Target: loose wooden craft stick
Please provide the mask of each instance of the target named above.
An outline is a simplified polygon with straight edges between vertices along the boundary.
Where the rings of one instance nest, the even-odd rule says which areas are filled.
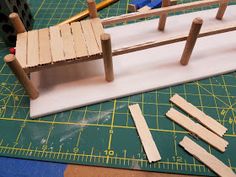
[[[13,26],[16,31],[17,34],[26,32],[26,31],[25,27],[18,14],[16,13],[11,13],[9,16],[9,18]]]
[[[220,3],[218,11],[216,17],[216,19],[221,20],[222,20],[223,17],[225,13],[226,9],[228,5],[228,0],[227,2],[221,3]]]
[[[30,31],[28,32],[27,47],[27,66],[29,67],[33,67],[39,65],[40,61],[39,56],[39,35],[38,30],[32,30],[34,31]]]
[[[183,114],[172,108],[166,113],[166,116],[175,122],[189,131],[197,136],[211,145],[217,149],[222,152],[224,152],[228,144],[228,142],[214,133],[210,131],[201,125],[197,123],[196,123],[189,118]]]
[[[36,99],[39,95],[38,91],[36,89],[21,66],[13,54],[9,54],[4,57],[4,60],[9,67],[18,79],[25,89],[27,93],[30,97],[32,99]]]
[[[177,12],[184,10],[192,9],[194,8],[208,6],[215,5],[215,4],[227,2],[229,0],[200,0],[202,1],[197,1],[189,3],[179,4],[180,5],[171,6],[163,8],[151,10],[150,11],[134,13],[126,14],[119,16],[107,18],[102,20],[102,24],[105,25],[109,25],[117,23],[125,22],[138,19],[145,18],[153,16],[159,16],[164,13],[168,13]],[[231,2],[234,1],[236,0],[231,0]]]
[[[149,162],[155,162],[161,160],[161,157],[154,141],[144,117],[143,116],[140,108],[138,104],[133,105],[129,106],[129,109],[133,118],[135,124],[139,135],[143,146],[147,156]]]
[[[114,80],[113,64],[112,57],[112,52],[111,39],[109,34],[103,33],[101,36],[101,41],[103,56],[105,72],[105,75],[106,81],[110,82]]]
[[[203,23],[203,20],[200,18],[195,18],[192,23],[191,29],[190,30],[189,35],[186,42],[185,46],[180,62],[182,65],[186,65],[188,64],[193,50],[197,40],[199,34]]]
[[[236,177],[235,173],[232,170],[232,169],[227,166],[221,161],[211,154],[209,153],[203,148],[186,136],[185,136],[181,142],[178,144],[181,146],[189,153],[195,157],[197,159],[203,163],[207,166],[217,174],[222,177]]]
[[[96,2],[93,0],[87,0],[88,7],[90,18],[97,18],[98,16],[96,6]]]
[[[213,132],[222,137],[225,133],[227,130],[227,128],[222,125],[214,119],[211,117],[207,115],[196,107],[177,94],[174,95],[174,96],[170,98],[170,101],[176,105],[190,115],[196,119],[203,125],[207,128],[209,129]]]
[[[159,22],[158,30],[163,31],[165,27],[166,21],[168,14],[169,13],[162,13],[164,14],[160,15]],[[165,7],[171,6],[170,5],[170,0],[163,0],[162,3],[162,8]]]
[[[27,67],[27,49],[28,37],[28,33],[26,32],[22,33],[17,34],[16,49],[15,47],[16,51],[17,51],[15,56],[22,67],[23,68]]]

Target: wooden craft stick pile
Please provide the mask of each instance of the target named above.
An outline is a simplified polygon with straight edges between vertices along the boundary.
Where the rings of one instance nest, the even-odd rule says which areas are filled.
[[[214,119],[206,114],[177,94],[176,94],[169,100],[174,104],[183,110],[189,115],[190,115],[200,123],[196,123],[188,117],[173,108],[170,109],[166,114],[167,117],[175,122],[187,130],[200,138],[215,148],[224,153],[229,143],[223,139],[223,135],[227,132],[227,128],[222,125]],[[224,177],[234,177],[236,176],[232,170],[222,162],[203,148],[186,136],[179,144],[188,152],[206,165],[211,169],[217,174]]]
[[[200,123],[197,123],[178,111],[173,108],[170,109],[166,114],[167,117],[184,128],[192,134],[200,138],[221,152],[225,152],[226,148],[229,143],[223,139],[223,135],[226,133],[227,129],[213,118],[207,115],[196,107],[177,94],[176,94],[169,100],[174,104],[180,108],[197,120]],[[185,149],[189,153],[202,162],[211,169],[217,174],[223,177],[236,177],[235,173],[231,169],[218,159],[196,143],[186,136],[180,141],[179,145]],[[129,106],[129,109],[133,118],[135,124],[142,144],[147,156],[149,162],[155,162],[161,160],[161,156],[157,148],[147,124],[144,117],[138,104]]]

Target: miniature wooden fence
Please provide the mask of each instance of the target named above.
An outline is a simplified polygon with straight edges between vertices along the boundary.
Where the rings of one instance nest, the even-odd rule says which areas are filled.
[[[105,77],[108,82],[113,81],[114,79],[112,56],[118,55],[168,44],[187,40],[180,62],[183,65],[187,65],[191,56],[195,44],[198,37],[202,37],[236,30],[236,23],[222,26],[214,27],[214,29],[208,29],[200,32],[203,22],[201,18],[194,19],[189,33],[167,39],[158,40],[114,50],[112,50],[110,35],[104,33],[103,26],[154,16],[160,16],[158,30],[164,31],[168,13],[175,12],[189,9],[219,4],[219,8],[215,18],[221,20],[223,17],[227,7],[229,0],[205,0],[167,7],[169,0],[163,0],[163,6],[161,9],[151,10],[147,12],[142,12],[127,14],[116,17],[107,18],[100,21],[97,14],[96,5],[94,0],[87,0],[91,19],[61,26],[57,26],[40,30],[36,30],[28,32],[25,32],[20,19],[18,15],[9,16],[13,24],[19,33],[17,38],[16,57],[11,55],[4,58],[6,62],[18,78],[32,99],[36,99],[38,95],[37,91],[30,81],[25,72],[39,70],[49,66],[54,66],[68,64],[75,62],[79,62],[93,60],[103,58],[105,71]]]
[[[228,2],[232,2],[236,1],[236,0],[200,0],[202,1],[197,1],[188,3],[180,4],[172,6],[167,7],[163,7],[159,9],[156,9],[145,12],[138,12],[126,14],[119,16],[112,17],[108,18],[102,20],[102,24],[105,26],[114,24],[119,23],[127,22],[130,21],[145,18],[155,16],[161,16],[161,15],[170,13],[179,12],[185,10],[189,10],[195,8],[204,7],[208,6],[215,5],[219,4],[219,9],[216,16],[217,19],[222,19],[223,16],[228,4]]]
[[[128,47],[121,48],[119,49],[113,50],[113,56],[124,54],[141,50],[144,50],[150,48],[166,45],[178,42],[185,41],[186,41],[189,35],[190,34],[185,34],[181,35],[170,38],[158,40],[148,41],[148,42],[135,45]],[[198,36],[197,37],[199,38],[213,35],[227,32],[234,31],[236,30],[236,21],[234,24],[230,23],[227,25],[220,25],[213,28],[210,28],[200,32]]]

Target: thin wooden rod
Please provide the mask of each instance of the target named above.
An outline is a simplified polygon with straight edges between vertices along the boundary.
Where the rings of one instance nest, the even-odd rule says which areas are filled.
[[[124,54],[137,51],[155,47],[161,46],[178,42],[185,41],[187,40],[188,34],[184,34],[161,40],[152,41],[135,45],[130,47],[120,48],[122,49],[117,49],[113,51],[113,56]],[[228,23],[230,24],[225,24],[218,27],[215,27],[210,29],[202,30],[200,34],[199,33],[198,38],[213,35],[228,32],[236,30],[236,23]]]
[[[104,34],[101,35],[101,41],[103,56],[105,72],[105,75],[106,81],[110,82],[114,80],[113,63],[112,58],[112,54],[111,39],[109,34],[104,33]]]
[[[119,16],[107,18],[102,20],[102,24],[104,25],[108,25],[125,22],[133,20],[154,16],[159,16],[165,13],[179,12],[179,11],[191,9],[201,7],[214,5],[216,4],[228,2],[228,0],[200,0],[202,1],[197,1],[189,3],[180,4],[178,5],[161,8],[152,10],[145,12],[141,12],[126,14]],[[229,0],[232,1],[236,1],[236,0]]]
[[[220,3],[218,11],[216,17],[216,19],[221,20],[222,20],[223,17],[225,13],[226,9],[228,5],[228,0],[227,2],[221,3]]]
[[[26,31],[25,27],[18,14],[16,13],[11,13],[9,16],[9,18],[17,34],[26,32]]]
[[[22,84],[25,89],[27,93],[30,97],[32,99],[36,99],[39,95],[38,91],[36,89],[30,80],[25,72],[16,58],[13,54],[9,54],[4,57],[4,60],[9,67],[18,79],[21,84]]]
[[[90,18],[97,18],[98,16],[96,6],[96,2],[93,0],[87,0],[88,7]]]
[[[165,28],[166,21],[168,14],[169,13],[164,13],[160,15],[159,21],[158,30],[163,31]],[[170,0],[163,0],[162,3],[162,8],[165,7],[167,7],[171,5],[171,4]]]
[[[187,39],[185,46],[180,62],[182,65],[186,65],[188,64],[193,51],[195,45],[199,34],[203,23],[203,20],[200,18],[195,18],[192,23],[192,25],[188,36]]]

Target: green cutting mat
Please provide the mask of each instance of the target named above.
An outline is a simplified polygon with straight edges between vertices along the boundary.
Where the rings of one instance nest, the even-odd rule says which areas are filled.
[[[182,148],[178,146],[179,141],[186,135],[191,136],[183,129],[168,119],[164,115],[171,106],[168,100],[172,94],[178,93],[223,124],[228,127],[228,131],[225,137],[230,143],[227,151],[223,155],[203,142],[197,139],[196,141],[231,167],[236,171],[236,158],[235,154],[236,142],[235,126],[236,122],[236,73],[228,74],[178,86],[115,100],[53,115],[37,120],[31,120],[29,117],[29,100],[21,86],[4,63],[3,60],[0,60],[0,155],[4,156],[60,162],[102,166],[135,169],[164,172],[205,175],[214,175],[203,165],[186,153]],[[55,24],[87,7],[85,1],[79,0],[31,0],[30,2],[36,19],[35,28],[41,28]],[[127,106],[134,103],[139,103],[141,107],[155,141],[157,144],[162,157],[161,161],[157,163],[149,164],[144,153],[133,122],[128,111]],[[102,18],[109,16],[122,14],[127,12],[128,0],[120,0],[119,2],[103,10],[101,13]],[[7,49],[1,42],[0,55],[1,59],[7,53]]]

